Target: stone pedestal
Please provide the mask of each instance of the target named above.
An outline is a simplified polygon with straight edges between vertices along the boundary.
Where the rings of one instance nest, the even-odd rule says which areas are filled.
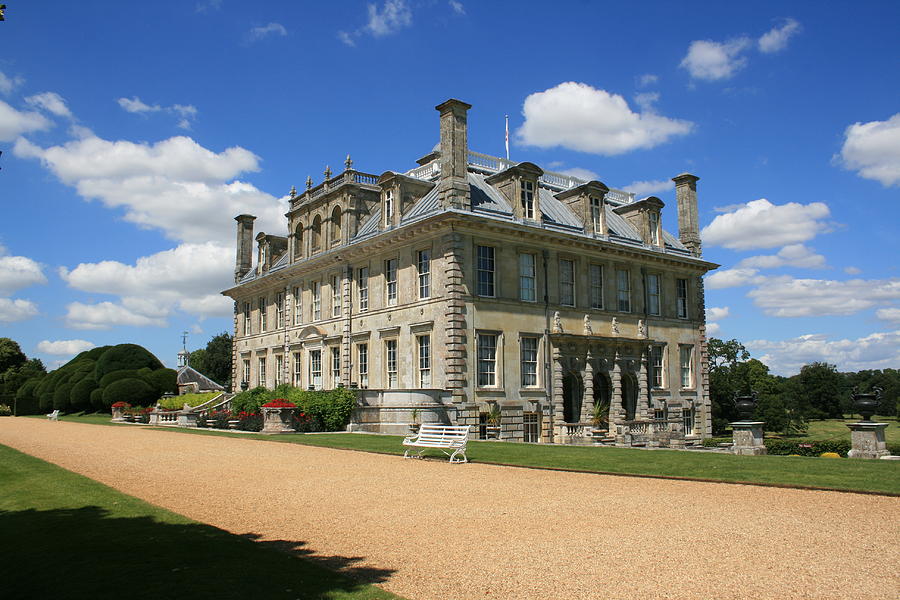
[[[177,423],[178,427],[197,427],[198,414],[194,412],[179,412],[177,416]]]
[[[733,442],[732,453],[740,455],[763,455],[767,454],[763,439],[763,428],[764,422],[746,421],[732,422],[731,424],[733,431]]]
[[[125,408],[123,407],[112,407],[111,411],[112,415],[111,422],[125,422],[125,416],[124,412]]]
[[[261,407],[264,420],[263,427],[260,433],[267,434],[295,433],[291,421],[295,408],[267,407]]]
[[[848,458],[863,458],[876,459],[890,454],[886,447],[885,436],[885,430],[888,424],[868,421],[864,421],[850,424],[846,424],[851,431],[851,449],[848,453]]]

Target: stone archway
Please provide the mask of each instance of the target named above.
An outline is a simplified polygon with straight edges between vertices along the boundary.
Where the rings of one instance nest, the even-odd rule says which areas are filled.
[[[567,423],[575,423],[580,421],[580,416],[584,393],[584,385],[582,377],[578,372],[572,371],[568,371],[564,374],[563,381],[563,420]]]
[[[606,406],[604,417],[608,426],[609,422],[609,415],[612,397],[612,387],[610,378],[608,374],[600,371],[594,373],[593,380],[593,402],[594,406]]]
[[[637,408],[638,384],[636,377],[630,373],[623,373],[621,378],[622,396],[622,407],[624,411],[626,421],[631,421],[635,420]]]

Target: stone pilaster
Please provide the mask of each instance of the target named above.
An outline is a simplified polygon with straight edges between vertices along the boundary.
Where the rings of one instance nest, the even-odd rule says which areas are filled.
[[[709,388],[709,356],[706,332],[705,301],[705,293],[704,282],[702,276],[697,278],[697,298],[698,314],[701,319],[698,329],[698,367],[697,380],[699,388],[699,402],[695,404],[695,430],[703,438],[712,437],[711,410],[711,402]]]
[[[349,387],[352,381],[352,368],[353,364],[352,357],[351,329],[352,307],[352,292],[353,270],[352,266],[348,265],[344,271],[342,282],[342,310],[341,373],[341,379],[345,387]]]
[[[237,334],[238,328],[238,322],[240,318],[239,309],[239,303],[235,300],[233,315],[233,330],[235,334],[232,339],[231,381],[231,392],[236,394],[240,389],[239,356],[238,349],[238,338]]]
[[[610,408],[610,434],[615,434],[618,442],[621,436],[617,433],[618,427],[624,419],[625,413],[623,405],[622,390],[622,376],[619,351],[617,349],[614,353],[612,375],[612,388]]]
[[[500,439],[508,441],[522,442],[524,438],[523,413],[523,407],[520,405],[501,405],[501,428]]]
[[[446,305],[445,313],[446,327],[446,357],[445,362],[446,386],[451,392],[455,404],[464,404],[467,400],[466,394],[467,372],[467,336],[467,326],[464,295],[465,291],[462,264],[463,243],[461,235],[456,232],[443,236],[444,274]]]
[[[594,397],[594,375],[593,354],[588,350],[585,362],[585,366],[583,374],[584,388],[580,417],[581,423],[590,423],[593,417]]]
[[[648,375],[649,374],[648,363],[649,347],[642,347],[641,350],[638,383],[639,388],[638,392],[637,411],[638,418],[642,419],[646,419],[650,417],[650,391]]]
[[[551,432],[556,430],[556,424],[563,424],[564,406],[564,395],[562,359],[560,349],[555,345],[552,350],[552,392],[551,403],[553,408],[554,422],[551,427]]]
[[[291,310],[291,290],[289,285],[285,285],[284,290],[284,301],[282,310],[283,312],[284,325],[282,331],[282,368],[281,379],[282,383],[291,384],[291,370],[290,349],[289,330],[291,321],[289,317],[292,313]]]

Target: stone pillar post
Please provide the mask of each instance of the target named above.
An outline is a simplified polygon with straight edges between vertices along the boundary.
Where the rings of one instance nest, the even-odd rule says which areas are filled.
[[[584,391],[582,402],[581,411],[579,420],[583,423],[590,423],[593,417],[594,397],[594,375],[593,356],[592,352],[588,349],[585,362],[585,368],[583,373]]]
[[[648,363],[649,347],[642,347],[641,350],[639,371],[638,384],[639,388],[638,392],[637,411],[638,418],[642,419],[646,419],[650,418],[650,407],[648,371]]]
[[[465,303],[463,296],[465,289],[462,266],[462,236],[456,232],[443,237],[444,270],[445,290],[447,299],[445,311],[446,358],[445,363],[446,386],[451,392],[454,404],[464,404],[466,400],[466,328]]]
[[[238,352],[238,323],[241,316],[239,312],[239,303],[235,300],[234,306],[233,330],[235,333],[232,339],[231,382],[231,392],[236,393],[240,391],[239,357]]]
[[[342,295],[342,316],[341,367],[341,380],[345,387],[349,387],[352,381],[352,369],[353,363],[352,356],[351,329],[352,307],[352,292],[353,270],[352,266],[347,265],[344,274],[341,293]]]
[[[622,377],[619,352],[617,348],[614,354],[612,376],[612,389],[610,411],[610,434],[615,434],[617,443],[624,442],[624,437],[619,433],[619,426],[624,419],[624,413],[622,393]]]
[[[763,435],[763,430],[764,422],[752,421],[740,421],[731,423],[733,434],[733,440],[732,453],[740,455],[763,455],[767,454],[767,450],[764,444]]]
[[[695,428],[703,438],[712,437],[711,412],[711,401],[709,389],[709,356],[706,332],[705,301],[705,293],[703,277],[697,277],[697,293],[698,313],[701,320],[698,327],[699,349],[699,371],[698,375],[700,400],[695,406]]]
[[[559,348],[554,346],[552,353],[553,385],[551,402],[553,406],[554,422],[553,432],[564,422],[563,416],[564,414],[564,399],[563,370],[561,353]],[[554,441],[558,441],[555,436],[554,434]]]
[[[851,449],[848,453],[848,458],[867,458],[874,459],[890,455],[886,445],[885,433],[888,423],[880,423],[868,421],[863,421],[846,425],[851,429]]]

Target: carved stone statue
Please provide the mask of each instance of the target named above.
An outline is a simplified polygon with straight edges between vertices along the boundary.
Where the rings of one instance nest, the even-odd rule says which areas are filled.
[[[583,319],[583,331],[584,335],[593,335],[592,326],[590,316],[586,314]]]
[[[553,318],[553,327],[552,332],[558,334],[563,333],[563,330],[560,315],[558,311],[555,311]]]
[[[616,336],[620,334],[619,329],[618,322],[616,317],[612,317],[611,326],[611,333]]]
[[[642,338],[646,338],[647,336],[647,332],[646,325],[643,319],[638,320],[638,337]]]

